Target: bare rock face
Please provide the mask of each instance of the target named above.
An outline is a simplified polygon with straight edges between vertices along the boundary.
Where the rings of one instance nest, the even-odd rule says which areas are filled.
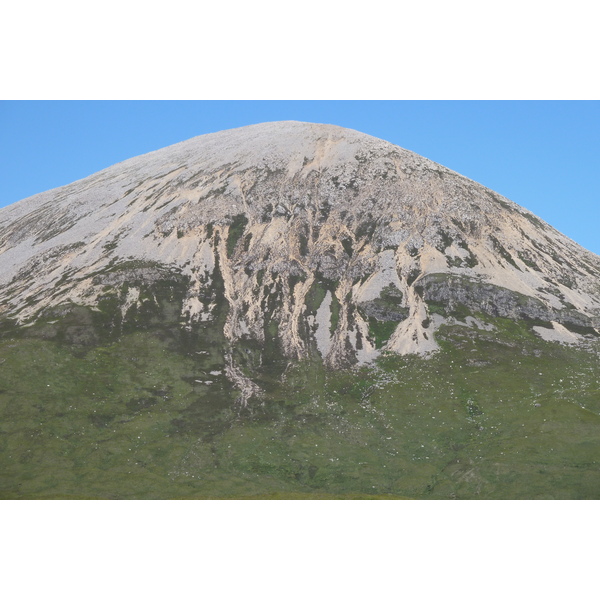
[[[459,306],[473,313],[547,323],[545,330],[567,331],[573,340],[600,334],[600,258],[581,247],[521,207],[455,172],[392,144],[355,131],[334,126],[294,122],[273,122],[205,135],[124,162],[62,188],[45,192],[0,210],[0,312],[25,324],[58,307],[71,304],[98,308],[103,299],[113,297],[125,322],[130,310],[154,302],[144,289],[166,283],[178,291],[178,319],[183,328],[219,321],[228,342],[275,339],[286,356],[299,359],[317,351],[330,367],[344,367],[373,360],[382,351],[426,354],[438,350],[434,330]]]

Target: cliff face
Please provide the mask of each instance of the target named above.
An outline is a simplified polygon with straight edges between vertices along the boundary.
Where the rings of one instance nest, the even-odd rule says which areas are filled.
[[[336,126],[280,121],[206,135],[124,162],[75,183],[34,196],[0,211],[0,311],[24,325],[62,307],[87,306],[98,312],[116,311],[121,328],[157,302],[161,290],[169,289],[173,325],[187,330],[217,326],[231,347],[240,341],[275,342],[287,358],[301,358],[315,352],[332,368],[371,361],[382,351],[425,354],[438,350],[435,331],[443,322],[464,320],[466,313],[532,321],[541,336],[577,343],[600,333],[600,260],[521,207],[478,184],[431,161],[379,139]],[[243,378],[232,362],[228,368],[232,380]],[[247,380],[247,394],[255,392]]]

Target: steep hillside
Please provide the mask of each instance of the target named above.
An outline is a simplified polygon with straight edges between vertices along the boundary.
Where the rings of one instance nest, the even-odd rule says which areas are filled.
[[[387,142],[337,126],[278,121],[202,136],[116,165],[73,184],[35,196],[0,210],[0,393],[5,436],[1,453],[6,497],[56,495],[106,497],[239,496],[261,494],[388,494],[404,497],[598,497],[598,362],[600,327],[600,260],[523,208],[455,172]],[[128,488],[127,475],[142,477]]]
[[[180,280],[183,290],[181,317],[188,324],[213,319],[217,278],[229,308],[224,332],[231,343],[246,336],[263,342],[266,328],[274,327],[286,355],[296,358],[307,356],[307,345],[314,341],[327,364],[338,366],[371,360],[378,353],[377,340],[368,321],[397,324],[382,348],[401,353],[435,351],[437,319],[431,320],[430,302],[450,307],[457,303],[495,315],[559,323],[575,333],[598,326],[600,260],[521,208],[480,185],[412,153],[363,134],[333,126],[285,122],[252,126],[197,138],[114,166],[80,182],[27,199],[1,212],[2,304],[22,321],[43,309],[69,302],[95,306],[108,286],[117,294],[124,313],[140,304],[138,283],[150,285],[168,275]]]

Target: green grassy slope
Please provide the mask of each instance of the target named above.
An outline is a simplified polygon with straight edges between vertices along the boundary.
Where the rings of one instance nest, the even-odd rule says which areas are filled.
[[[78,320],[88,324],[73,334],[74,325],[39,324],[20,331],[5,324],[0,341],[0,498],[495,498],[600,498],[600,392],[597,354],[539,341],[526,327],[499,318],[493,321],[497,331],[487,332],[460,327],[443,327],[438,334],[443,350],[430,358],[383,356],[374,368],[331,372],[316,361],[289,365],[281,360],[259,368],[259,349],[249,344],[234,349],[238,365],[253,375],[267,393],[243,410],[234,402],[239,393],[225,378],[225,342],[216,326],[199,326],[196,332],[171,334],[157,318],[147,329],[125,330],[103,336],[108,324],[83,311]]]

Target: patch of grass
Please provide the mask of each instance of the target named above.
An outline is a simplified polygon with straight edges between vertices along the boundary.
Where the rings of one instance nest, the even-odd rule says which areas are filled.
[[[380,299],[385,302],[389,303],[390,305],[395,307],[402,303],[403,295],[402,291],[397,288],[395,284],[390,283],[381,290],[380,295]]]
[[[230,258],[233,254],[237,244],[244,234],[245,228],[248,223],[247,217],[243,214],[238,214],[233,218],[229,228],[226,246],[227,257]]]
[[[475,267],[479,261],[470,249],[466,241],[461,239],[462,240],[458,240],[457,245],[461,248],[468,252],[469,256],[463,259],[464,264],[468,267],[471,268]]]
[[[596,337],[600,337],[596,330],[590,326],[579,325],[566,321],[563,324],[565,328],[574,333],[582,335],[590,335]]]
[[[353,243],[351,239],[349,238],[345,238],[341,240],[341,243],[345,251],[349,257],[353,257]]]
[[[374,341],[377,349],[381,349],[386,342],[388,341],[398,325],[398,323],[393,321],[380,321],[370,316],[368,320],[370,338],[371,337]]]
[[[430,314],[438,314],[442,316],[448,316],[448,312],[446,306],[441,303],[431,302],[431,301],[427,303],[428,310]]]
[[[412,285],[416,279],[420,276],[421,272],[421,270],[417,268],[412,268],[414,269],[411,269],[407,276],[407,285]]]
[[[539,229],[543,230],[545,229],[544,224],[541,220],[532,214],[528,213],[520,213],[521,215],[522,216],[528,220],[535,226]]]
[[[453,244],[453,238],[447,231],[440,229],[438,233],[439,233],[442,242],[435,247],[443,254],[447,248]]]
[[[377,227],[377,222],[369,212],[365,218],[358,226],[356,230],[356,239],[365,238],[371,238]]]
[[[160,269],[161,266],[159,262],[137,259],[132,260],[128,260],[120,262],[116,262],[102,271],[104,273],[120,272],[125,271],[141,269]]]
[[[518,266],[514,260],[512,256],[504,247],[499,241],[498,239],[493,236],[490,236],[490,240],[492,241],[494,248],[500,255],[503,259],[517,269],[522,270]]]
[[[330,322],[330,333],[333,334],[337,328],[339,322],[339,318],[341,307],[340,303],[335,293],[331,293],[331,300],[330,309],[331,313]]]
[[[518,251],[518,256],[523,263],[534,270],[539,272],[541,271],[538,265],[537,264],[528,253],[522,251]]]
[[[311,286],[305,298],[305,303],[309,314],[316,314],[319,307],[324,299],[326,295],[326,289],[324,285],[316,279]]]
[[[302,273],[301,274],[295,275],[289,275],[288,278],[288,283],[290,291],[293,294],[294,289],[296,285],[300,282],[302,282],[306,281],[306,274]]]
[[[300,233],[299,236],[299,243],[300,255],[303,256],[307,256],[308,254],[308,233]]]
[[[453,257],[446,256],[447,265],[450,267],[461,267],[461,266],[463,262],[462,258],[458,257],[459,256]]]

